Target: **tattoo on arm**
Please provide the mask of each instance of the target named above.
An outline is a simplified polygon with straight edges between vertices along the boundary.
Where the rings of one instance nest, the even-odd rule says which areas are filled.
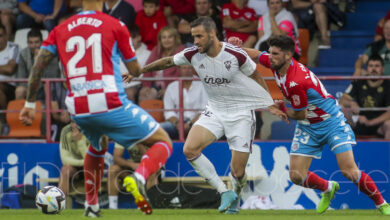
[[[28,83],[27,100],[27,101],[32,102],[36,101],[36,96],[40,85],[41,79],[43,75],[43,71],[48,64],[55,55],[45,49],[40,49],[40,50],[36,58],[33,66],[30,72],[30,75]]]
[[[175,66],[173,59],[173,56],[168,57],[162,58],[151,63],[143,67],[142,71],[141,72],[143,73],[155,71],[159,70],[163,70],[169,68],[173,66]]]

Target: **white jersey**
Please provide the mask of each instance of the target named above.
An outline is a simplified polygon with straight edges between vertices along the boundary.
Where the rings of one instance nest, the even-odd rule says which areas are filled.
[[[256,82],[247,76],[252,75],[256,68],[256,64],[252,61],[245,51],[230,44],[223,42],[222,48],[219,54],[214,58],[210,57],[205,53],[199,53],[197,47],[188,48],[179,53],[174,56],[174,61],[175,65],[193,65],[202,82],[209,98],[208,106],[218,111],[233,112],[244,110],[250,110],[268,107],[273,104],[272,98],[266,90]]]

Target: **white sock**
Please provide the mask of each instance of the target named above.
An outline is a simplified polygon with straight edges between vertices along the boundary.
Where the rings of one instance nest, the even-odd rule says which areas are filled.
[[[331,192],[333,186],[333,182],[332,181],[328,181],[328,189],[324,192]]]
[[[99,203],[95,204],[96,205],[91,205],[86,202],[85,203],[85,209],[88,209],[86,208],[91,207],[92,211],[96,212],[99,211]]]
[[[118,209],[118,196],[116,195],[109,195],[109,209]]]
[[[381,204],[376,206],[376,208],[379,208],[384,205],[387,204],[386,200],[383,200],[385,201]]]
[[[144,176],[143,176],[140,174],[136,172],[134,172],[134,176],[139,180],[145,185],[146,184],[146,180],[145,180]]]
[[[219,193],[222,193],[228,191],[227,187],[224,183],[219,177],[213,165],[209,160],[209,159],[202,154],[199,157],[194,160],[189,161],[195,170],[200,176],[205,178],[211,186],[215,188]]]
[[[247,178],[246,174],[240,179],[235,178],[230,172],[229,175],[233,188],[233,189],[236,193],[239,196],[242,190],[245,186],[247,182]]]

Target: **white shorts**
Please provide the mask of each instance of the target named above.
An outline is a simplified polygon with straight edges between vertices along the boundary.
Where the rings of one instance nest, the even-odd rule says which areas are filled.
[[[200,117],[194,125],[198,125],[205,128],[215,135],[217,140],[224,135],[226,136],[229,146],[230,150],[233,150],[241,152],[251,152],[251,148],[256,128],[256,121],[255,114],[253,110],[242,111],[235,113],[220,112],[213,110],[208,106],[202,113]]]

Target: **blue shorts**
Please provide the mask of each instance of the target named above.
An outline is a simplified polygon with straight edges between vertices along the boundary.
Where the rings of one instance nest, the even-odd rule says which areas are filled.
[[[297,124],[295,132],[290,151],[290,155],[299,155],[311,157],[318,159],[320,159],[322,155],[322,151],[325,144],[327,144],[334,153],[337,154],[352,150],[352,145],[356,144],[355,136],[350,126],[345,122],[345,117],[340,118],[328,119],[329,121],[320,122],[321,123],[325,123],[321,126],[305,125],[298,123]]]
[[[100,145],[100,141],[103,135],[107,135],[111,139],[123,146],[127,148],[133,146],[133,145],[146,139],[156,132],[159,127],[159,123],[156,122],[152,116],[151,116],[144,110],[135,104],[128,102],[122,107],[108,112],[83,116],[73,116],[72,118],[80,128],[83,133],[89,140],[94,148],[98,151],[102,150]]]

